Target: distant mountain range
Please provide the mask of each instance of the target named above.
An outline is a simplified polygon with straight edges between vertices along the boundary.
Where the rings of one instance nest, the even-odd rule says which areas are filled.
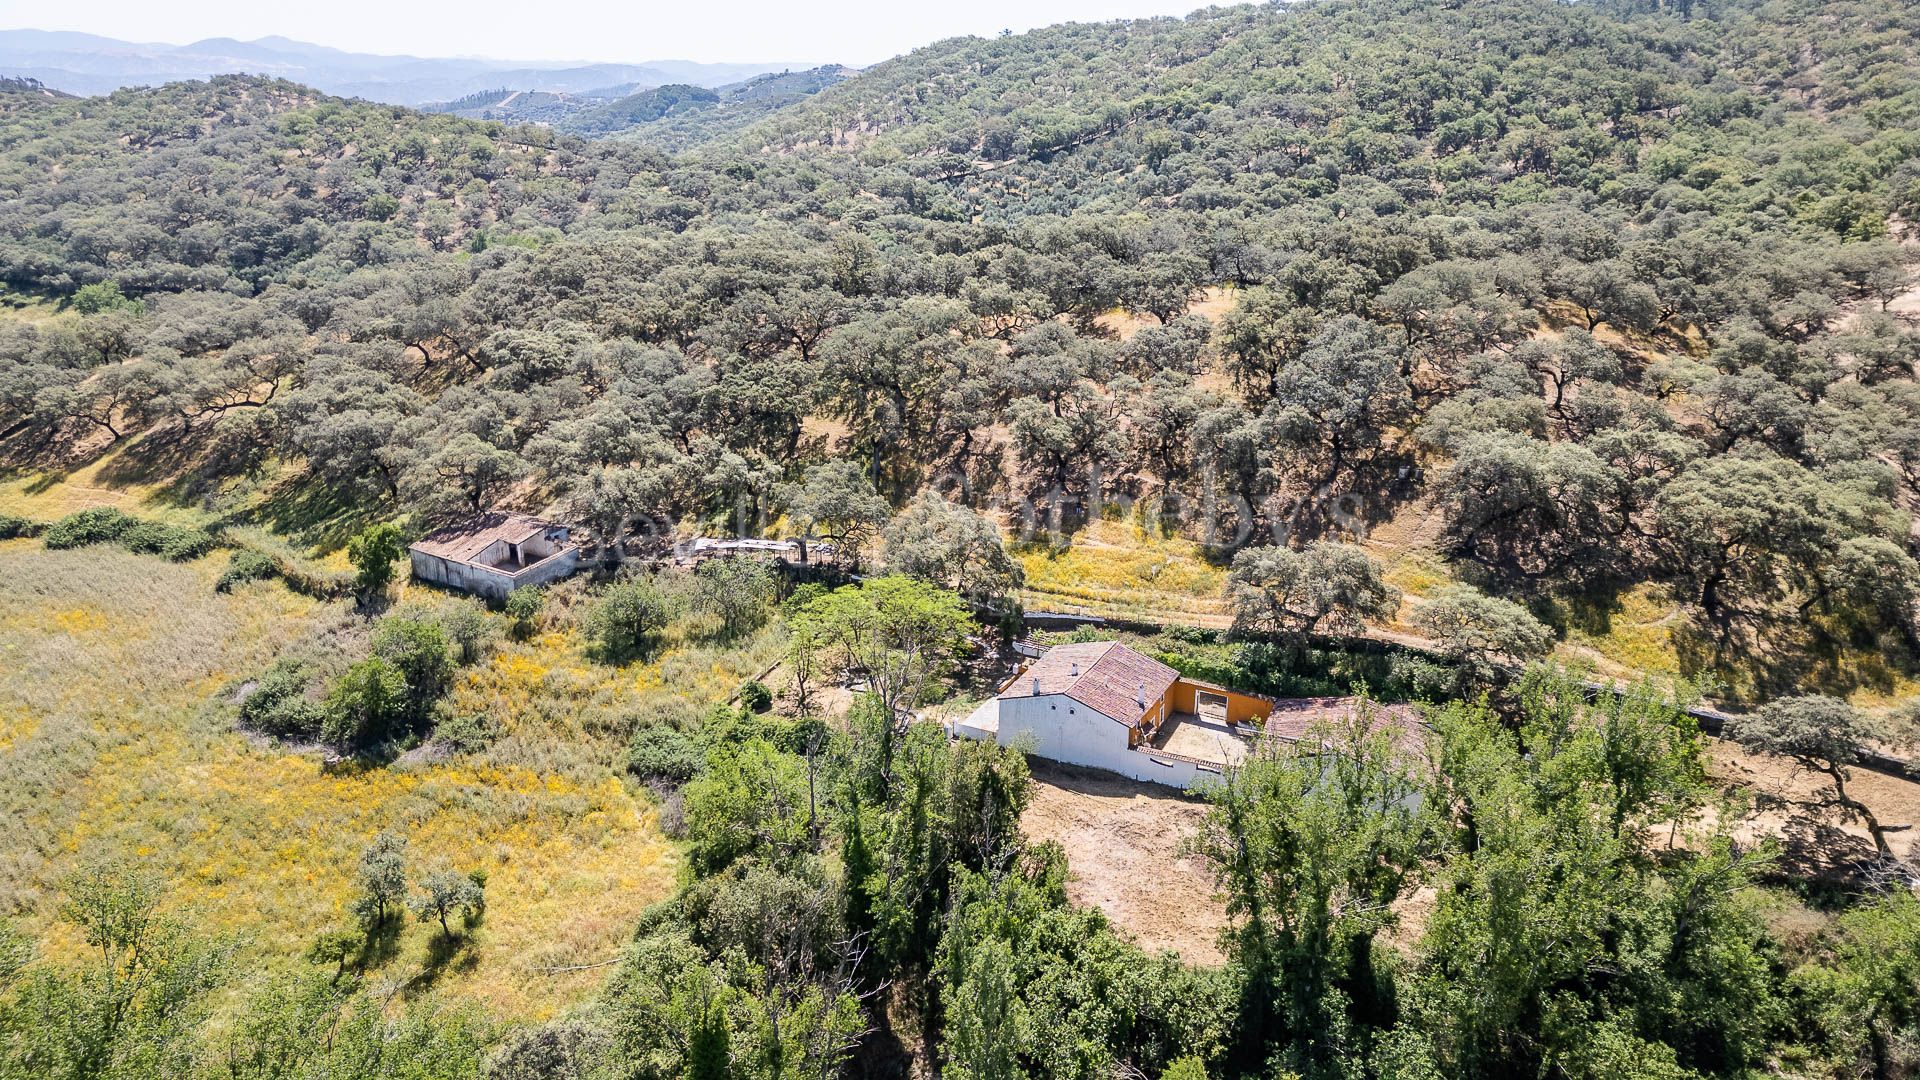
[[[608,100],[646,88],[678,83],[707,88],[726,86],[762,74],[808,67],[792,63],[714,64],[675,60],[650,60],[632,64],[570,64],[481,59],[431,58],[354,53],[275,36],[246,41],[216,37],[186,45],[129,42],[85,33],[23,29],[0,31],[0,77],[31,78],[54,90],[87,96],[120,89],[238,72],[281,77],[333,94],[411,106],[450,101],[498,89],[549,94],[590,94]]]
[[[733,131],[857,74],[857,70],[836,64],[804,70],[771,72],[712,89],[683,82],[651,87],[617,86],[577,94],[498,89],[423,107],[428,111],[506,122],[546,124],[564,132],[590,138],[615,136],[636,138],[673,150],[684,149],[723,133]]]

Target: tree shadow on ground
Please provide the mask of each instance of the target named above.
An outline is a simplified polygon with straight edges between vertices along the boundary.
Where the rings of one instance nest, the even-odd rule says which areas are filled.
[[[123,460],[130,478],[144,473],[134,482],[159,484],[150,499],[180,506],[202,505],[210,509],[224,502],[232,502],[271,479],[273,464],[270,444],[239,432],[217,429],[199,440],[185,435],[156,455],[124,455],[102,474],[117,477]]]
[[[1205,799],[1178,788],[1145,781],[1134,781],[1109,772],[1069,765],[1029,755],[1027,759],[1031,775],[1035,781],[1078,794],[1109,796],[1123,795],[1129,797],[1176,803],[1205,803]]]
[[[450,934],[443,932],[435,924],[421,971],[406,982],[401,992],[410,999],[427,994],[448,974],[468,974],[478,966],[479,954],[474,933],[478,920],[474,921],[464,933]]]
[[[308,477],[299,477],[280,484],[261,502],[226,516],[219,524],[259,526],[325,553],[343,549],[351,538],[386,515],[384,499],[370,498],[348,486],[323,483]]]
[[[322,773],[329,777],[359,777],[388,767],[412,747],[411,729],[379,742],[342,751],[330,750],[333,755],[323,762]]]
[[[153,428],[123,440],[114,448],[118,453],[109,452],[96,475],[104,485],[114,487],[162,485],[176,480],[195,465],[200,456],[200,445],[173,428]]]
[[[1874,845],[1867,838],[1847,832],[1832,822],[1821,819],[1820,812],[1826,808],[1820,804],[1789,803],[1793,811],[1780,831],[1781,855],[1777,870],[1792,878],[1851,888],[1863,882],[1866,875],[1878,861]]]
[[[896,1029],[891,1016],[883,1009],[874,1009],[874,1025],[868,1036],[862,1039],[856,1051],[857,1075],[878,1078],[906,1078],[913,1074],[914,1055]]]
[[[1635,582],[1612,576],[1598,577],[1569,588],[1545,591],[1494,573],[1477,563],[1464,561],[1459,563],[1461,580],[1483,591],[1499,595],[1513,595],[1527,603],[1536,616],[1560,631],[1576,630],[1593,637],[1604,637],[1613,632],[1615,618],[1625,610],[1625,594],[1634,587]]]
[[[31,495],[43,494],[65,480],[70,473],[60,470],[49,470],[36,475],[23,486],[24,493]]]
[[[369,929],[362,937],[357,951],[348,965],[358,971],[365,972],[383,967],[397,956],[405,922],[404,911],[392,911],[384,921]]]
[[[1737,622],[1720,628],[1695,618],[1673,630],[1672,639],[1684,673],[1691,677],[1706,676],[1721,689],[1719,697],[1732,704],[1756,703],[1799,693],[1821,693],[1844,698],[1862,689],[1887,694],[1897,691],[1901,672],[1912,667],[1914,660],[1897,647],[1884,648],[1880,642],[1845,642],[1819,631],[1806,621],[1783,620],[1760,626]]]

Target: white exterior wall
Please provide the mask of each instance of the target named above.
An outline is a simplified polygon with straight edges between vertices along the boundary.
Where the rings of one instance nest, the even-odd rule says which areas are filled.
[[[1027,752],[1053,760],[1120,771],[1129,753],[1126,726],[1064,695],[1056,695],[1004,697],[1000,700],[998,741],[1003,745],[1021,745]]]
[[[1018,746],[1033,755],[1060,762],[1102,769],[1132,779],[1188,789],[1205,780],[1218,779],[1221,774],[1184,759],[1156,754],[1149,750],[1128,747],[1128,727],[1062,694],[1001,698],[998,702],[997,740],[1001,746]],[[976,737],[963,731],[956,727],[956,733]]]
[[[549,559],[514,575],[483,567],[452,561],[415,550],[410,552],[412,571],[416,578],[495,600],[503,600],[516,587],[547,584],[569,576],[578,569],[579,551],[575,548],[558,557]]]
[[[569,577],[578,570],[581,558],[580,549],[576,546],[557,556],[550,556],[524,570],[512,579],[515,587],[543,585]]]

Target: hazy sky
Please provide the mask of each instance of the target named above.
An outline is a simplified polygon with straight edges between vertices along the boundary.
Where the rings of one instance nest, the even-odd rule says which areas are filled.
[[[428,3],[415,0],[92,0],[85,4],[55,5],[33,0],[0,0],[0,27],[85,31],[126,40],[183,44],[213,35],[249,39],[275,34],[356,51],[437,56],[480,56],[535,60],[639,61],[649,59],[836,62],[865,65],[948,36],[1023,30],[1059,22],[1186,14],[1207,0],[830,0],[821,3],[798,0],[557,0],[468,0]]]

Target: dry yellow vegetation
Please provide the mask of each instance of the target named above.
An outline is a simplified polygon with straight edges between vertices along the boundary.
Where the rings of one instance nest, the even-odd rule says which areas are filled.
[[[1129,519],[1096,521],[1079,531],[1064,548],[1042,543],[1016,545],[1012,548],[1027,577],[1021,600],[1028,610],[1074,611],[1105,616],[1131,616],[1154,621],[1223,626],[1230,621],[1223,594],[1227,570],[1209,561],[1202,544],[1176,536],[1167,536]]]
[[[613,956],[643,908],[669,894],[678,874],[679,852],[659,831],[652,798],[621,778],[624,744],[616,719],[652,708],[702,706],[724,699],[779,649],[772,631],[735,650],[674,637],[654,662],[617,668],[592,663],[572,632],[549,633],[499,650],[461,674],[453,705],[493,716],[505,734],[482,754],[443,761],[413,753],[387,765],[329,764],[319,751],[292,748],[233,729],[229,688],[299,642],[363,633],[347,605],[316,602],[265,582],[222,595],[212,589],[226,556],[177,565],[110,547],[51,552],[32,539],[0,543],[0,824],[0,906],[21,911],[51,956],[81,947],[52,915],[57,877],[84,855],[134,857],[169,879],[171,905],[205,932],[231,936],[253,967],[294,964],[317,932],[344,920],[359,852],[383,828],[407,835],[412,866],[487,870],[488,909],[473,946],[443,968],[425,963],[430,933],[413,925],[375,978],[481,1001],[499,1019],[539,1019],[567,1007],[600,983],[604,970],[566,971]],[[399,603],[446,603],[444,595],[407,588]]]
[[[1620,595],[1614,609],[1593,620],[1573,619],[1558,650],[1563,659],[1592,665],[1599,674],[1622,679],[1631,679],[1646,675],[1677,678],[1684,674],[1677,634],[1691,626],[1684,613],[1665,591],[1653,585],[1640,585]]]
[[[198,525],[206,516],[188,508],[183,508],[166,499],[157,485],[129,481],[113,475],[127,445],[123,444],[67,473],[35,472],[0,478],[0,511],[42,521],[52,521],[69,514],[96,507],[111,507],[148,519]]]
[[[0,286],[0,321],[11,321],[27,323],[43,322],[60,314],[60,305],[43,296],[18,291],[8,287]]]

